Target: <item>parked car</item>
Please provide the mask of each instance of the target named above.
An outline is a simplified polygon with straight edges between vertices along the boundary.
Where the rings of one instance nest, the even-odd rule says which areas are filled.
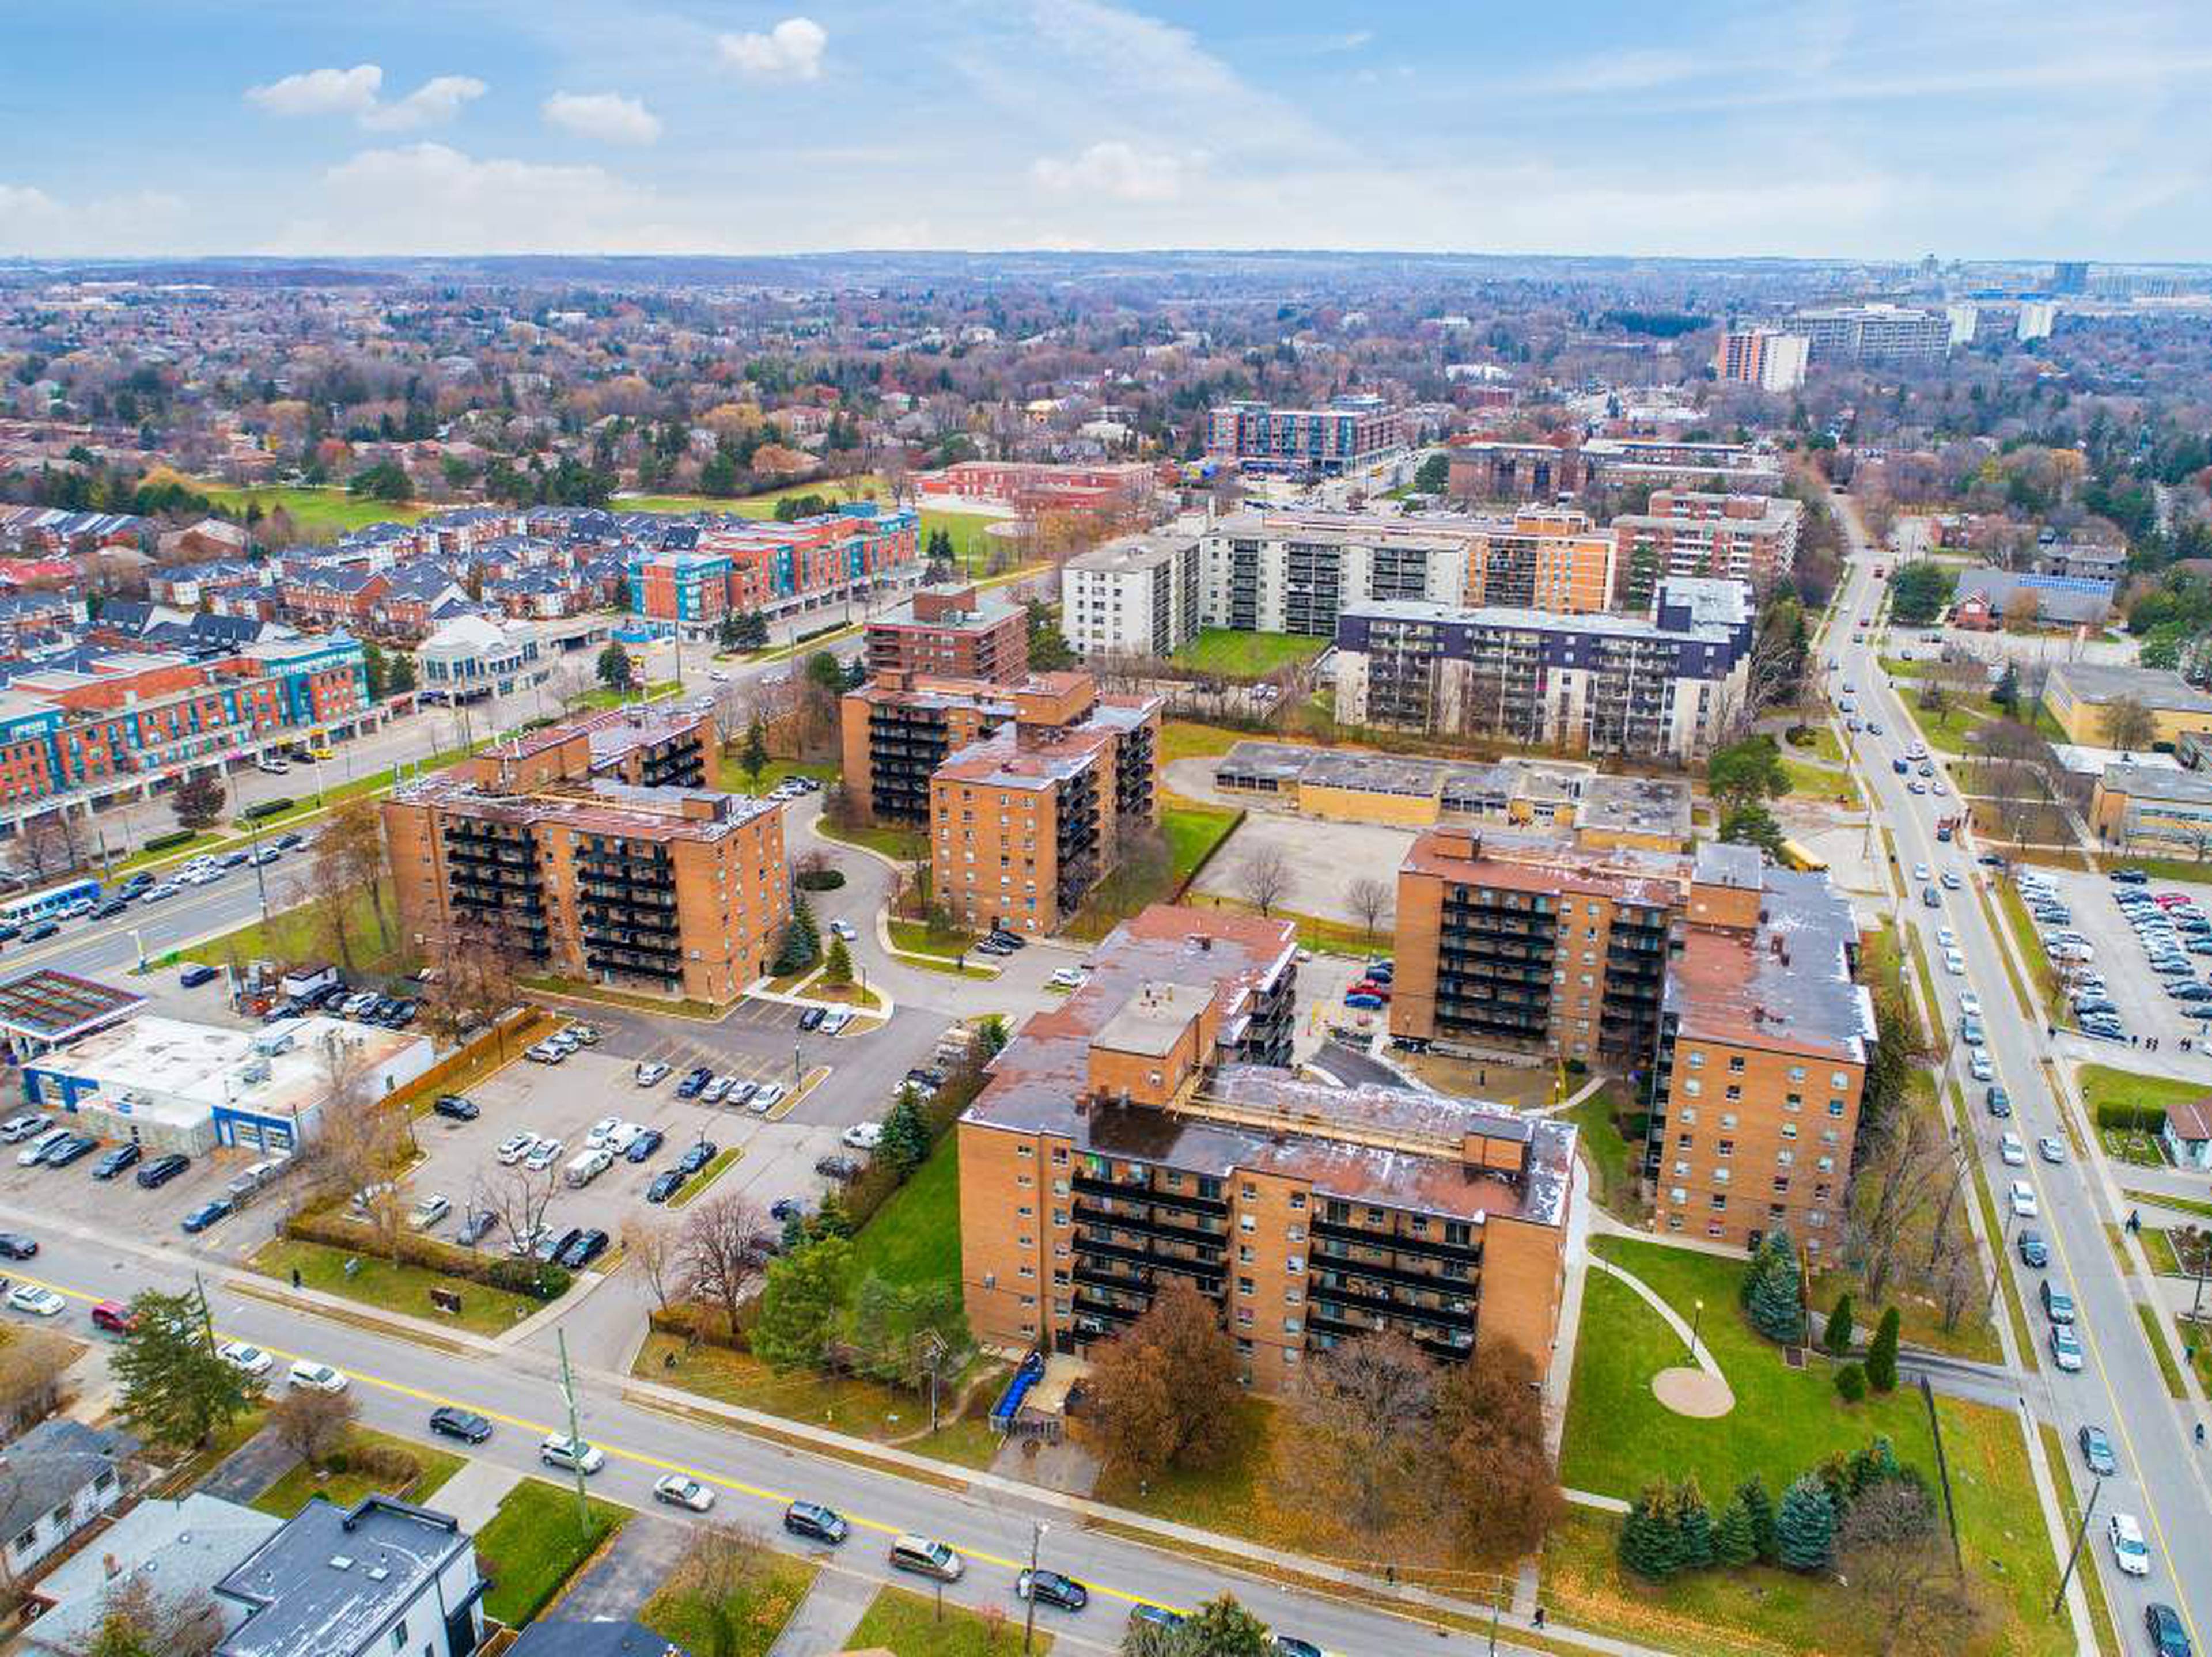
[[[329,1365],[302,1359],[295,1362],[289,1371],[288,1381],[290,1386],[331,1393],[343,1393],[349,1383],[345,1375]]]
[[[1985,1094],[1987,1108],[1990,1115],[2001,1119],[2009,1118],[2012,1113],[2008,1093],[2001,1084],[1990,1084]]]
[[[696,1098],[712,1080],[714,1073],[710,1068],[702,1065],[696,1067],[687,1073],[678,1085],[676,1092],[678,1097],[686,1099]]]
[[[242,1342],[229,1342],[220,1346],[217,1350],[218,1357],[248,1376],[257,1376],[265,1374],[273,1365],[273,1357],[263,1349]]]
[[[760,1085],[748,1098],[746,1108],[753,1114],[765,1115],[783,1100],[786,1089],[781,1084],[772,1083]]]
[[[626,1160],[635,1164],[641,1164],[648,1160],[665,1141],[662,1131],[652,1128],[641,1128],[622,1152]]]
[[[452,1094],[441,1094],[434,1102],[433,1112],[437,1115],[458,1121],[474,1121],[481,1116],[481,1108],[475,1102],[462,1096]]]
[[[191,989],[211,981],[220,974],[215,968],[201,963],[193,963],[183,969],[179,975],[179,982],[183,988]]]
[[[1016,1579],[1016,1596],[1073,1612],[1081,1611],[1088,1605],[1088,1588],[1079,1581],[1054,1571],[1041,1568],[1020,1571]]]
[[[834,1036],[840,1035],[852,1023],[854,1014],[844,1008],[832,1008],[826,1012],[821,1023],[820,1030],[824,1035]]]
[[[817,1173],[836,1181],[848,1181],[858,1178],[864,1166],[855,1158],[834,1154],[819,1158],[814,1166]]]
[[[2050,1332],[2049,1343],[2054,1363],[2060,1370],[2068,1373],[2079,1373],[2083,1368],[2082,1350],[2078,1338],[2070,1326],[2053,1325]]]
[[[2178,1612],[2169,1605],[2154,1601],[2145,1608],[2145,1622],[2156,1657],[2192,1657],[2191,1645]]]
[[[2124,1512],[2114,1512],[2108,1520],[2108,1539],[2116,1565],[2124,1575],[2147,1578],[2150,1570],[2149,1553],[2138,1521],[2133,1515]]]
[[[190,1156],[183,1153],[172,1152],[154,1159],[140,1168],[136,1176],[136,1183],[143,1188],[154,1189],[161,1187],[187,1169],[191,1162]]]
[[[469,1212],[455,1232],[454,1241],[462,1247],[473,1247],[495,1229],[500,1223],[498,1215],[491,1210],[476,1210]]]
[[[509,1136],[500,1143],[495,1153],[498,1162],[504,1166],[512,1166],[523,1161],[538,1144],[538,1136],[529,1132],[520,1132]]]
[[[2091,1472],[2102,1477],[2116,1476],[2117,1466],[2109,1439],[2102,1429],[2093,1425],[2085,1424],[2077,1430],[2077,1441],[2085,1465]]]
[[[890,1550],[889,1563],[895,1569],[946,1581],[957,1581],[964,1572],[964,1562],[959,1554],[942,1541],[914,1534],[901,1534],[896,1538]]]
[[[787,1532],[834,1546],[841,1545],[849,1533],[849,1523],[834,1509],[823,1505],[797,1499],[789,1504],[783,1517],[783,1527]]]
[[[571,1241],[559,1250],[555,1258],[559,1264],[573,1271],[585,1269],[610,1247],[611,1238],[605,1230],[594,1228],[583,1230]]]
[[[98,1147],[99,1139],[88,1134],[74,1134],[55,1145],[46,1158],[45,1166],[57,1168],[69,1166]]]
[[[0,1256],[10,1259],[28,1259],[35,1257],[40,1251],[37,1241],[24,1234],[9,1232],[0,1232]]]
[[[699,1479],[678,1473],[670,1473],[657,1480],[652,1490],[656,1501],[697,1513],[708,1512],[714,1503],[714,1491]]]
[[[646,1200],[649,1203],[658,1205],[665,1203],[678,1191],[685,1181],[686,1176],[679,1168],[663,1169],[647,1187]]]
[[[231,1203],[228,1199],[218,1199],[205,1202],[188,1213],[181,1223],[181,1229],[188,1235],[199,1235],[234,1212]]]
[[[562,1435],[550,1435],[542,1441],[539,1452],[541,1462],[564,1471],[580,1471],[587,1475],[597,1472],[605,1463],[605,1452],[598,1446]]]
[[[15,1285],[8,1295],[8,1305],[11,1309],[41,1318],[57,1315],[66,1308],[66,1298],[54,1290],[37,1285],[26,1284]]]
[[[113,1301],[102,1301],[93,1305],[89,1315],[91,1323],[96,1328],[110,1333],[128,1334],[135,1331],[137,1325],[135,1318],[125,1303]]]
[[[863,1150],[873,1150],[881,1142],[884,1129],[880,1123],[866,1122],[852,1125],[841,1133],[841,1142],[849,1148]]]
[[[714,1142],[699,1139],[686,1148],[678,1159],[676,1169],[687,1176],[702,1170],[719,1154],[718,1148]]]
[[[452,1210],[450,1200],[442,1195],[431,1195],[419,1201],[407,1217],[407,1224],[410,1229],[420,1231],[430,1229],[442,1221]]]
[[[810,1032],[817,1029],[823,1022],[827,1009],[818,1006],[809,1006],[802,1011],[798,1022],[798,1028],[804,1032]]]

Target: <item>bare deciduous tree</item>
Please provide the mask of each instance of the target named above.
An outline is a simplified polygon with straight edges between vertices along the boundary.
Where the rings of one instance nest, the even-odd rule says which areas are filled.
[[[61,1400],[61,1377],[77,1355],[71,1341],[43,1329],[18,1327],[0,1350],[0,1429],[9,1431],[32,1424],[52,1412]]]
[[[2156,737],[2157,722],[2148,707],[2136,697],[2122,695],[2104,705],[2098,716],[2098,728],[2106,747],[2129,751],[2147,750]]]
[[[772,1557],[762,1536],[741,1527],[719,1521],[695,1527],[669,1577],[669,1589],[690,1605],[707,1641],[698,1657],[736,1657],[750,1631],[747,1626],[752,1593],[764,1577]]]
[[[653,1295],[659,1307],[665,1310],[670,1302],[677,1258],[678,1235],[671,1225],[635,1214],[623,1221],[619,1234],[625,1259],[636,1266]]]
[[[162,1581],[148,1564],[107,1583],[101,1593],[100,1616],[89,1652],[140,1650],[163,1657],[207,1657],[224,1635],[226,1624],[213,1595],[205,1590]]]
[[[1241,894],[1265,916],[1270,916],[1273,907],[1282,903],[1292,889],[1295,874],[1290,859],[1281,847],[1265,843],[1246,853],[1238,867],[1238,883]]]
[[[1854,1181],[1861,1199],[1846,1235],[1846,1258],[1859,1268],[1869,1305],[1884,1303],[1910,1224],[1954,1174],[1953,1152],[1941,1131],[1925,1113],[1905,1108],[1894,1112],[1877,1130]]]
[[[1852,1500],[1837,1539],[1841,1575],[1863,1605],[1868,1627],[1875,1630],[1882,1653],[1918,1654],[1955,1652],[1968,1648],[1982,1614],[1970,1586],[1955,1574],[1950,1550],[1936,1539],[1936,1515],[1928,1493],[1916,1483],[1893,1478],[1878,1483]]]
[[[1371,877],[1363,877],[1352,882],[1346,889],[1346,901],[1352,912],[1361,922],[1368,939],[1371,943],[1382,920],[1394,909],[1395,894],[1389,883]]]
[[[358,1405],[351,1393],[329,1393],[317,1387],[294,1386],[287,1388],[269,1405],[265,1423],[281,1443],[312,1466],[319,1466],[343,1446],[358,1415]]]
[[[559,1174],[551,1165],[538,1170],[519,1162],[512,1166],[480,1173],[471,1183],[471,1207],[496,1215],[512,1246],[526,1246],[544,1225],[544,1216],[558,1188]]]
[[[761,1210],[746,1198],[733,1193],[704,1199],[687,1210],[678,1236],[672,1272],[684,1298],[714,1304],[724,1312],[729,1330],[736,1331],[741,1303],[763,1275],[763,1261],[753,1240],[773,1229]]]

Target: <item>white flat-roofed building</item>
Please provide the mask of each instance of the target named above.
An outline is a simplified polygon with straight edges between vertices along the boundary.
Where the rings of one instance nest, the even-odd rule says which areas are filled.
[[[1163,657],[1197,637],[1200,623],[1199,540],[1184,534],[1148,534],[1121,537],[1067,561],[1061,571],[1062,631],[1071,647],[1082,656],[1122,654]]]

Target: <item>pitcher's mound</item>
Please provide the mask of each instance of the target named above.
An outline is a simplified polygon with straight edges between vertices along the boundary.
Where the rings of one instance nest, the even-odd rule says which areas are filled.
[[[1728,1414],[1734,1407],[1734,1396],[1723,1379],[1696,1367],[1672,1367],[1661,1371],[1652,1379],[1652,1389],[1661,1403],[1677,1414],[1697,1418],[1714,1418]]]

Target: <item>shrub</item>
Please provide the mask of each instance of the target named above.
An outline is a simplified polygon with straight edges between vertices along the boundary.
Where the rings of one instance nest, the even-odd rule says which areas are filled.
[[[1848,1363],[1842,1365],[1835,1371],[1833,1381],[1836,1391],[1847,1403],[1856,1404],[1863,1400],[1869,1392],[1865,1370],[1857,1363]]]
[[[1832,1357],[1841,1357],[1850,1351],[1855,1332],[1855,1311],[1852,1296],[1847,1291],[1839,1296],[1826,1323],[1821,1341],[1822,1348]]]
[[[395,1493],[405,1490],[421,1474],[420,1459],[403,1447],[369,1441],[351,1445],[346,1453],[348,1470],[364,1478],[381,1483]]]
[[[196,838],[198,831],[189,828],[180,828],[149,837],[143,844],[142,850],[147,853],[156,853],[186,845]]]
[[[2163,1108],[2153,1107],[2131,1107],[2108,1102],[2099,1104],[2095,1113],[2099,1128],[2123,1132],[2140,1132],[2153,1135],[2162,1135],[2167,1118]]]
[[[550,1300],[567,1291],[572,1278],[564,1267],[505,1255],[483,1256],[410,1232],[403,1232],[398,1239],[398,1261],[459,1280]],[[393,1251],[380,1241],[370,1228],[326,1209],[296,1213],[284,1222],[283,1233],[293,1239],[314,1242],[370,1259],[391,1259]]]
[[[730,1328],[720,1308],[682,1301],[648,1312],[648,1326],[653,1331],[732,1351],[750,1351],[750,1326],[757,1301],[748,1302],[740,1312],[740,1323],[733,1332]]]
[[[800,889],[809,891],[828,891],[838,889],[846,883],[846,876],[840,870],[826,868],[805,871],[796,877],[794,883]]]
[[[242,815],[245,819],[258,822],[294,809],[296,802],[289,798],[279,798],[258,803],[246,808]]]

